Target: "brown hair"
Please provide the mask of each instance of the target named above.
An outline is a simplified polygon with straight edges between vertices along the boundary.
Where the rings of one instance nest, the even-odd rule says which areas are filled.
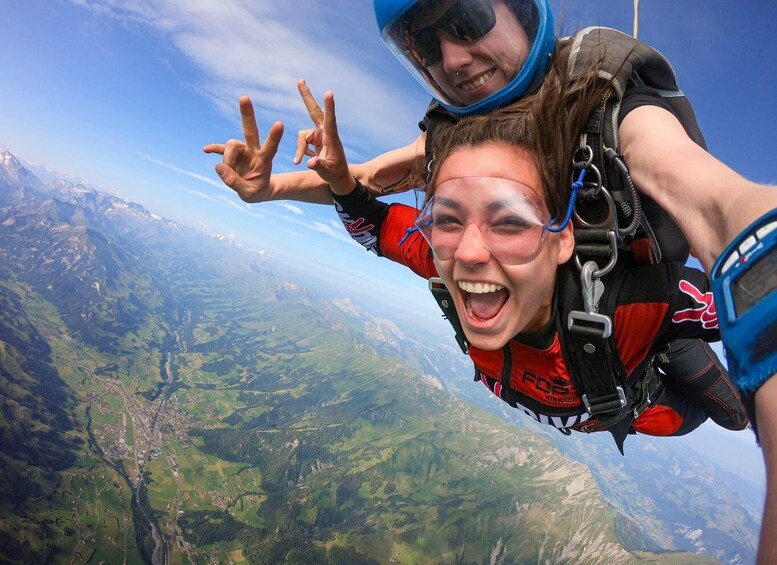
[[[451,153],[463,147],[470,147],[489,142],[495,142],[527,150],[533,159],[538,171],[549,212],[556,218],[563,217],[568,200],[573,171],[572,160],[579,143],[579,136],[594,109],[601,103],[611,84],[598,78],[596,62],[592,63],[591,68],[573,81],[568,78],[567,65],[571,42],[559,42],[545,78],[539,90],[505,107],[484,115],[469,116],[456,123],[441,124],[435,131],[431,146],[432,150],[431,177],[428,183],[426,201],[433,197],[438,168]]]

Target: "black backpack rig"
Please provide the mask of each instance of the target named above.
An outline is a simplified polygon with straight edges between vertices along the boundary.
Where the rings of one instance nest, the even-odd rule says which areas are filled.
[[[678,86],[671,64],[655,49],[619,31],[601,27],[589,27],[564,40],[573,42],[567,65],[572,79],[589,69],[591,61],[599,61],[599,76],[613,85],[590,118],[580,137],[580,144],[573,161],[576,178],[585,178],[578,194],[574,212],[575,232],[574,268],[570,263],[559,268],[555,301],[564,361],[587,410],[595,419],[594,423],[580,427],[585,432],[606,430],[611,432],[621,453],[632,423],[660,393],[663,386],[654,359],[663,352],[657,351],[629,379],[612,335],[615,302],[626,265],[686,260],[690,250],[689,244],[672,218],[650,198],[637,192],[621,154],[618,136],[618,117],[625,90],[632,87],[648,87],[659,94],[680,121],[689,137],[706,149],[691,106]],[[449,292],[440,278],[429,280],[430,290],[456,333],[456,340],[465,354],[469,348]],[[432,108],[427,125],[427,143],[438,120],[451,118]]]

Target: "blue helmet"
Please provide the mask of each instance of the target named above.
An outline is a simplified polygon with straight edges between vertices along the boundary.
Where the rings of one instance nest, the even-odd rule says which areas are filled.
[[[522,96],[543,77],[555,48],[555,39],[552,16],[546,0],[374,0],[374,11],[383,41],[403,64],[443,107],[460,116],[485,112],[506,105]]]

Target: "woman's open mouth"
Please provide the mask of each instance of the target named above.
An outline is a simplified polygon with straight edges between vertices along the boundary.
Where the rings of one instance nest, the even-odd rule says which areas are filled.
[[[458,285],[460,289],[468,317],[477,322],[487,322],[497,316],[507,301],[510,294],[508,290],[501,285],[489,283],[475,283],[463,281],[459,281]]]

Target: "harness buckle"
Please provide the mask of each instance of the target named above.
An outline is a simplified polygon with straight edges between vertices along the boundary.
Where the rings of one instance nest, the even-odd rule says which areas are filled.
[[[604,284],[596,278],[597,264],[593,261],[587,261],[581,271],[581,281],[583,302],[585,311],[573,310],[569,312],[567,320],[568,329],[573,333],[600,340],[606,339],[612,335],[612,321],[609,316],[598,313],[598,303],[604,291]]]
[[[635,421],[642,413],[648,407],[649,407],[652,401],[649,390],[647,391],[644,400],[636,406],[635,406],[633,410],[633,414]]]
[[[655,358],[649,362],[649,363],[639,382],[639,396],[636,403],[633,408],[633,414],[635,420],[642,414],[661,393],[663,389],[663,385],[655,366]]]
[[[610,317],[603,314],[578,311],[571,311],[568,315],[568,329],[575,334],[587,336],[598,339],[606,339],[612,335],[612,321]]]
[[[605,395],[595,399],[593,402],[589,401],[587,393],[582,395],[582,400],[585,407],[588,412],[593,415],[620,410],[626,406],[627,402],[625,392],[621,386],[617,386],[612,394]]]

